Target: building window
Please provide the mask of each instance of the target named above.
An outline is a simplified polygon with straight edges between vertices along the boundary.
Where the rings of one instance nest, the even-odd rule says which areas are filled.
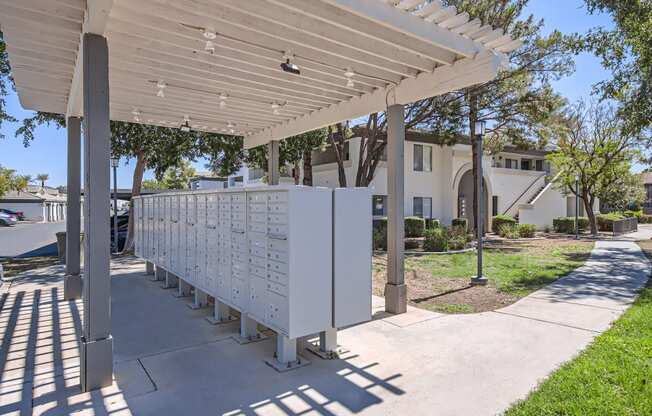
[[[521,169],[524,170],[531,170],[531,165],[532,161],[528,159],[522,159],[521,162]]]
[[[498,215],[498,196],[494,195],[493,197],[492,195],[492,216],[494,216]]]
[[[372,216],[387,216],[387,196],[383,195],[374,195],[372,199]]]
[[[505,158],[505,168],[510,169],[518,169],[518,161],[514,159]]]
[[[414,171],[427,172],[432,172],[432,147],[416,144],[414,145],[413,166]]]
[[[544,169],[544,161],[540,159],[535,161],[535,165],[536,171],[543,171]]]
[[[418,217],[425,218],[432,218],[432,198],[428,197],[413,197],[413,215]]]

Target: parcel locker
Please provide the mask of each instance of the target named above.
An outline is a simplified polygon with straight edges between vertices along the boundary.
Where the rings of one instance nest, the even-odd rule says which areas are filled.
[[[212,296],[217,296],[218,290],[218,259],[219,253],[218,217],[218,194],[214,192],[206,194],[206,273],[207,289]]]
[[[169,195],[170,204],[170,221],[169,228],[170,230],[168,238],[169,250],[169,262],[168,260],[169,269],[172,273],[178,276],[179,274],[178,266],[179,262],[178,241],[179,237],[179,226],[178,222],[179,216],[179,195]]]
[[[198,265],[196,241],[197,237],[197,203],[196,205],[197,195],[193,194],[186,194],[186,222],[187,226],[186,231],[186,256],[187,260],[186,271],[187,281],[193,285],[197,285],[197,275]]]
[[[179,235],[178,242],[178,269],[179,271],[178,276],[187,281],[187,264],[188,266],[187,257],[187,228],[188,230],[187,221],[187,195],[182,193],[179,197],[179,214],[178,231]]]
[[[201,288],[204,292],[209,292],[209,287],[206,276],[207,261],[206,254],[206,237],[207,233],[206,208],[207,194],[203,193],[197,193],[195,200],[196,207],[195,232],[195,241],[196,253],[195,257],[197,286]]]

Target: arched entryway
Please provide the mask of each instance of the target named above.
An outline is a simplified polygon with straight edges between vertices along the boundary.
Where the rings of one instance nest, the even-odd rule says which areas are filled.
[[[457,209],[456,216],[467,218],[470,229],[473,227],[475,214],[473,208],[474,184],[473,171],[469,168],[460,178],[457,189]],[[486,231],[489,226],[489,217],[491,212],[490,210],[488,194],[488,185],[485,177],[483,181],[484,207],[484,226]]]

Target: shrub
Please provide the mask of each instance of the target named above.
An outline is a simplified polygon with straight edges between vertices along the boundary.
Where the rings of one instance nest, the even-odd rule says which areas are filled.
[[[533,238],[535,235],[536,230],[536,226],[532,224],[518,224],[517,229],[519,237],[524,238]]]
[[[386,217],[381,217],[383,218],[373,219],[373,227],[374,231],[380,229],[387,229],[387,221],[388,221]]]
[[[550,225],[546,224],[543,229],[544,233],[549,233],[551,232],[551,228]]]
[[[515,239],[519,237],[519,233],[516,224],[502,223],[498,229],[498,233],[501,237],[509,239]]]
[[[619,213],[613,212],[606,214],[599,214],[596,216],[598,228],[600,231],[604,231],[613,232],[613,222],[619,220],[623,219],[626,217]]]
[[[643,214],[639,219],[639,223],[652,223],[652,215]]]
[[[559,217],[554,219],[553,220],[553,227],[555,232],[571,234],[575,233],[575,217]],[[587,229],[589,225],[589,221],[587,217],[578,217],[579,230],[582,231]]]
[[[643,212],[641,210],[637,211],[627,210],[623,212],[624,217],[628,218],[635,217],[638,219],[639,219],[643,216]]]
[[[423,218],[417,217],[406,217],[404,220],[405,233],[405,237],[412,237],[410,238],[419,237],[423,237],[425,226],[425,222]]]
[[[425,219],[425,228],[428,229],[438,228],[442,225],[440,225],[440,221],[437,219]]]
[[[423,247],[424,251],[439,252],[443,252],[448,251],[449,245],[449,234],[447,228],[434,228],[430,229],[426,229],[424,234],[425,236]]]
[[[419,248],[419,240],[415,239],[405,239],[404,242],[404,246],[405,250],[414,250]]]
[[[515,226],[517,221],[513,217],[506,215],[497,215],[493,217],[492,218],[492,232],[496,234],[500,234],[499,230],[500,230],[501,225],[506,224],[514,226],[514,224]]]
[[[453,219],[451,224],[453,228],[456,227],[461,227],[465,234],[468,230],[468,222],[466,218],[456,218],[454,219]]]
[[[387,229],[385,228],[379,227],[373,230],[373,246],[375,250],[387,250]]]

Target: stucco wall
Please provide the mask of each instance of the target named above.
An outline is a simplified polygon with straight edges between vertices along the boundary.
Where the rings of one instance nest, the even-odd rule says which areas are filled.
[[[552,228],[552,223],[554,218],[567,216],[566,198],[554,185],[548,184],[546,188],[531,204],[520,205],[518,210],[519,218],[519,222],[523,224],[534,224],[540,230],[548,227]]]
[[[514,204],[508,215],[516,215],[519,204],[527,203],[532,196],[541,189],[544,184],[545,173],[537,171],[526,171],[513,169],[497,168],[489,168],[489,174],[493,187],[493,195],[498,195],[498,214],[503,214],[527,188],[528,192],[520,200]],[[536,184],[530,187],[536,180]]]

